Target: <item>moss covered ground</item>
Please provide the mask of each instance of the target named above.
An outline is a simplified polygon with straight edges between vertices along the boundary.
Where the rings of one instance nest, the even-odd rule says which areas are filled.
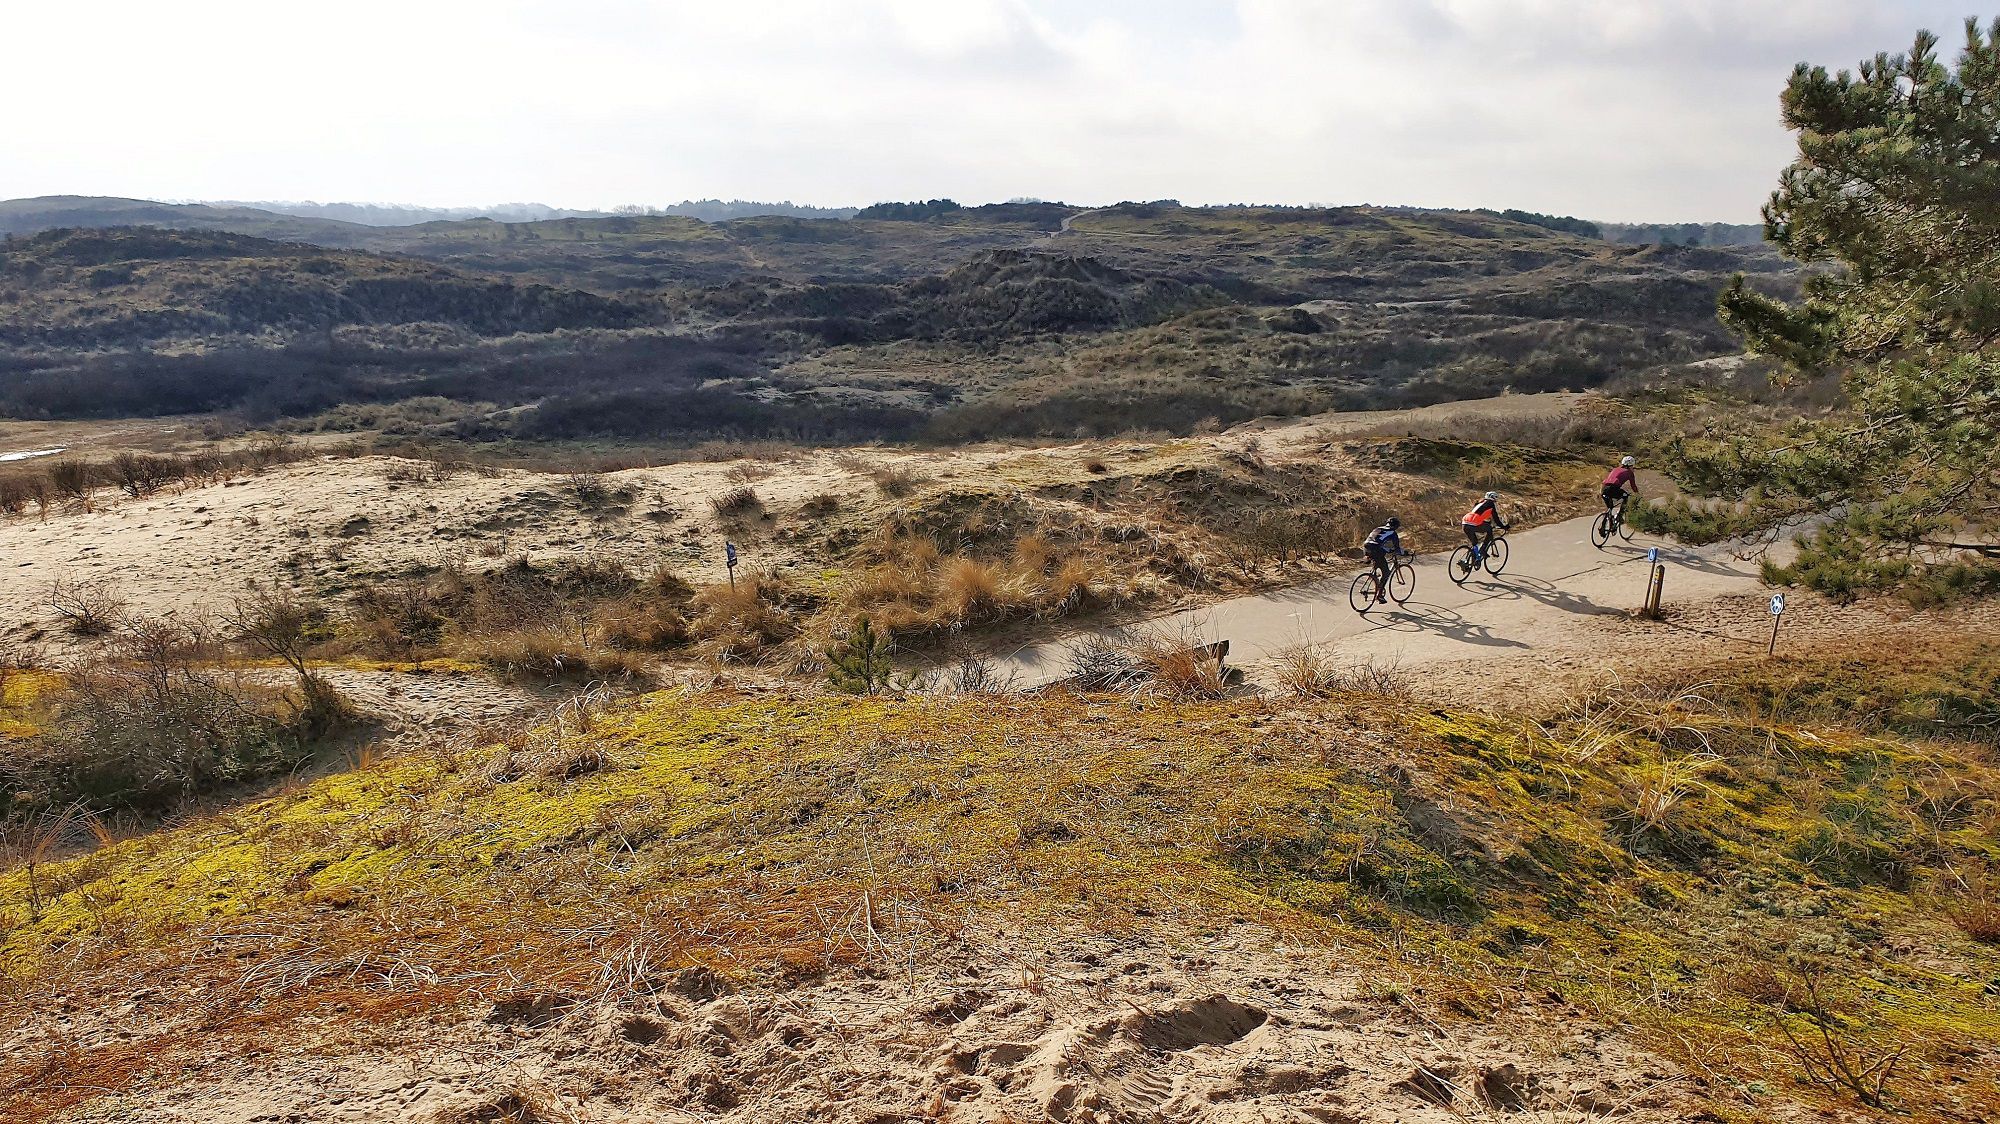
[[[8,669],[0,672],[0,738],[26,738],[38,735],[42,731],[43,701],[62,686],[62,678],[56,673],[38,670]]]
[[[601,991],[642,972],[700,963],[737,977],[808,979],[837,966],[991,931],[1218,927],[1246,917],[1424,986],[1445,1019],[1495,1019],[1525,994],[1556,993],[1682,1064],[1712,1094],[1718,1119],[1759,1120],[1784,1101],[1861,1110],[1860,1095],[1813,1070],[1818,1045],[1863,1067],[1893,1055],[1883,1104],[1920,1121],[2000,1118],[2000,947],[1971,922],[2000,867],[2000,776],[1990,719],[1999,706],[1989,650],[1963,647],[1898,663],[1891,680],[1852,662],[1778,662],[1765,672],[1593,698],[1538,719],[1431,710],[1368,696],[1309,702],[1249,699],[1197,704],[1110,697],[853,698],[665,692],[500,746],[396,758],[56,864],[0,873],[0,1012],[10,1022],[172,980],[201,994],[194,1033],[74,1043],[0,1065],[0,1117],[44,1120],[95,1094],[185,1072],[219,1050],[273,1040],[303,1018],[389,1019],[533,986]]]

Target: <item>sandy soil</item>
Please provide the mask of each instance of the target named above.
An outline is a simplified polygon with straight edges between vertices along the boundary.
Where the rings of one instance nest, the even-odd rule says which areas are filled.
[[[61,449],[82,456],[103,456],[120,449],[173,449],[200,441],[200,419],[169,418],[123,421],[30,421],[0,418],[0,459],[18,453]],[[15,462],[0,460],[0,467]]]
[[[473,1011],[373,1029],[332,1026],[280,1050],[219,1059],[204,1080],[95,1103],[86,1119],[152,1124],[242,1124],[307,1121],[436,1124],[516,1119],[612,1124],[685,1120],[728,1122],[1056,1121],[1089,1124],[1195,1121],[1439,1124],[1478,1119],[1673,1121],[1704,1119],[1700,1084],[1553,996],[1474,1020],[1446,1010],[1449,997],[1340,965],[1318,950],[1286,945],[1251,924],[1209,934],[1045,937],[991,934],[906,964],[887,946],[879,963],[794,989],[737,992],[703,969],[642,978],[636,987],[595,996],[512,991]],[[102,1036],[163,1031],[192,1016],[155,991],[114,1006],[63,1013],[15,1045],[34,1049],[41,1034],[67,1034],[83,1049]]]
[[[935,451],[869,449],[808,453],[789,460],[686,463],[624,471],[593,478],[614,494],[607,504],[587,509],[562,475],[518,470],[462,471],[438,481],[418,480],[423,463],[386,457],[335,457],[297,463],[226,484],[132,500],[101,490],[89,510],[0,520],[0,628],[56,623],[45,602],[55,580],[109,583],[134,611],[151,614],[221,609],[248,582],[289,582],[335,596],[351,583],[456,559],[571,556],[613,558],[641,572],[666,564],[692,580],[723,580],[722,543],[736,540],[750,569],[790,569],[810,562],[806,541],[820,525],[798,511],[809,498],[832,495],[846,518],[863,520],[886,503],[869,473],[879,466],[903,467],[924,480],[1003,489],[1091,478],[1086,462],[1102,460],[1115,471],[1209,446],[1237,447],[1252,439],[1277,453],[1312,449],[1343,433],[1406,422],[1559,416],[1574,407],[1578,394],[1511,397],[1411,410],[1250,423],[1222,436],[1163,442],[1097,441],[1038,448],[992,445]],[[76,424],[3,423],[0,446],[26,450],[86,440]],[[712,510],[711,499],[745,485],[754,489],[764,504],[763,517],[724,520]],[[115,440],[118,427],[97,426],[98,440]]]

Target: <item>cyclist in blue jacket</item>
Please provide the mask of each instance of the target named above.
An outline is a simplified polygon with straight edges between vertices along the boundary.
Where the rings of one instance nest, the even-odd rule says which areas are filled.
[[[1371,564],[1376,578],[1376,603],[1384,603],[1391,578],[1391,557],[1405,553],[1399,538],[1400,519],[1392,516],[1383,524],[1371,531],[1362,544],[1364,552]]]

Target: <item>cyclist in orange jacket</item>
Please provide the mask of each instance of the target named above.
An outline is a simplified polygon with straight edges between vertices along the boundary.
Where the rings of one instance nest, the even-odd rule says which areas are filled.
[[[1480,503],[1462,518],[1461,526],[1473,548],[1483,557],[1493,539],[1496,524],[1499,530],[1509,530],[1509,523],[1500,516],[1497,506],[1499,492],[1487,491]]]

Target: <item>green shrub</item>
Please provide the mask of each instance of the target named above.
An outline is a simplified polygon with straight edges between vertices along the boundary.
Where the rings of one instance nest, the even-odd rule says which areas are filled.
[[[1742,511],[1729,506],[1695,506],[1679,496],[1657,503],[1632,502],[1628,507],[1627,519],[1635,529],[1651,534],[1672,536],[1685,543],[1703,545],[1752,535],[1768,530],[1771,525],[1771,517],[1754,511]]]

